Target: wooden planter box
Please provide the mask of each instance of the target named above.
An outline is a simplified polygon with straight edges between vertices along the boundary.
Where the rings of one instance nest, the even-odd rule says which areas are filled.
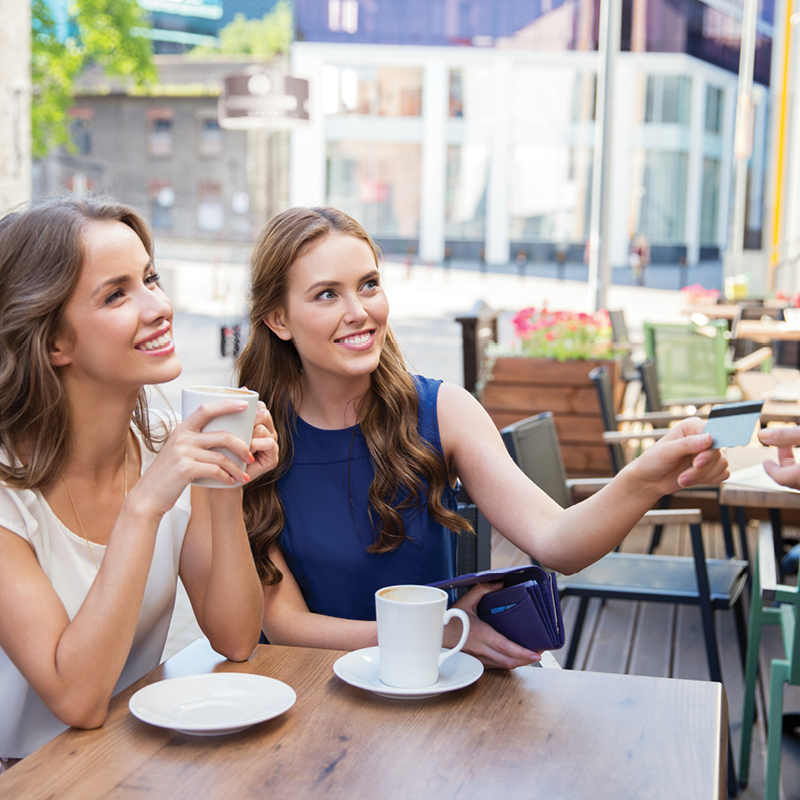
[[[588,376],[591,370],[599,366],[608,366],[615,399],[615,408],[619,410],[624,392],[620,360],[596,361],[572,361],[560,362],[554,359],[505,357],[497,359],[492,370],[493,378],[485,384],[480,400],[499,429],[519,420],[546,411],[552,411],[556,425],[564,463],[568,477],[594,477],[612,475],[612,468],[608,448],[601,439],[604,427],[595,387]]]

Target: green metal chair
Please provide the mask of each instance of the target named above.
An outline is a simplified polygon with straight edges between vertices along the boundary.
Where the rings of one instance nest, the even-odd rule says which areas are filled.
[[[796,626],[797,609],[800,605],[800,589],[796,586],[778,584],[773,533],[770,523],[763,523],[760,528],[759,539],[753,578],[745,675],[745,688],[740,755],[739,784],[746,787],[749,777],[752,731],[755,715],[755,695],[762,628],[766,625],[781,625],[785,658],[772,658],[770,671],[765,800],[779,800],[781,746],[783,726],[783,690],[785,684],[800,685],[800,634]]]
[[[727,325],[726,320],[710,320],[707,325],[698,326],[693,323],[644,323],[644,343],[646,358],[654,360],[661,400],[665,405],[701,405],[724,402],[727,395],[730,371],[726,363],[728,350]],[[648,408],[649,411],[660,411],[660,408]]]

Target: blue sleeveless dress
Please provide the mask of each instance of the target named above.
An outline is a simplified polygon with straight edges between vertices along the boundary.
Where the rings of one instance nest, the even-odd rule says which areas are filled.
[[[377,513],[373,524],[368,509],[368,492],[374,473],[367,446],[359,427],[337,430],[318,429],[297,418],[293,439],[294,455],[291,467],[278,484],[286,516],[280,546],[290,568],[301,589],[310,611],[340,618],[366,620],[375,620],[374,591],[386,586],[405,583],[425,584],[455,576],[455,534],[432,519],[426,506],[407,510],[404,517],[407,539],[395,552],[371,554],[366,550],[376,537]],[[419,433],[442,454],[437,415],[437,398],[440,382],[414,375],[419,398]],[[448,486],[443,495],[444,506],[457,511],[456,491]]]

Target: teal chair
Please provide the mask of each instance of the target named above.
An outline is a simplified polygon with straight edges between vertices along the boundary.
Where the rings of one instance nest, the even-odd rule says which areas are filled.
[[[742,787],[746,786],[749,778],[752,732],[755,715],[755,695],[758,672],[759,650],[762,628],[766,625],[780,625],[785,657],[772,659],[770,671],[765,800],[779,800],[780,767],[783,721],[783,692],[785,684],[800,685],[800,640],[796,628],[796,611],[800,603],[799,587],[778,584],[776,566],[773,532],[769,523],[763,523],[760,530],[757,555],[752,577],[752,594],[745,673],[745,688],[739,773],[739,782]]]

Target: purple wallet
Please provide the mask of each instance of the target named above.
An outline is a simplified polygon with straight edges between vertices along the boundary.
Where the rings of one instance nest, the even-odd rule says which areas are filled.
[[[565,638],[557,585],[555,575],[535,565],[490,570],[468,574],[429,585],[444,589],[451,589],[470,586],[477,583],[503,580],[504,588],[483,595],[477,606],[478,617],[509,639],[530,650],[539,651],[557,649],[564,645]]]

